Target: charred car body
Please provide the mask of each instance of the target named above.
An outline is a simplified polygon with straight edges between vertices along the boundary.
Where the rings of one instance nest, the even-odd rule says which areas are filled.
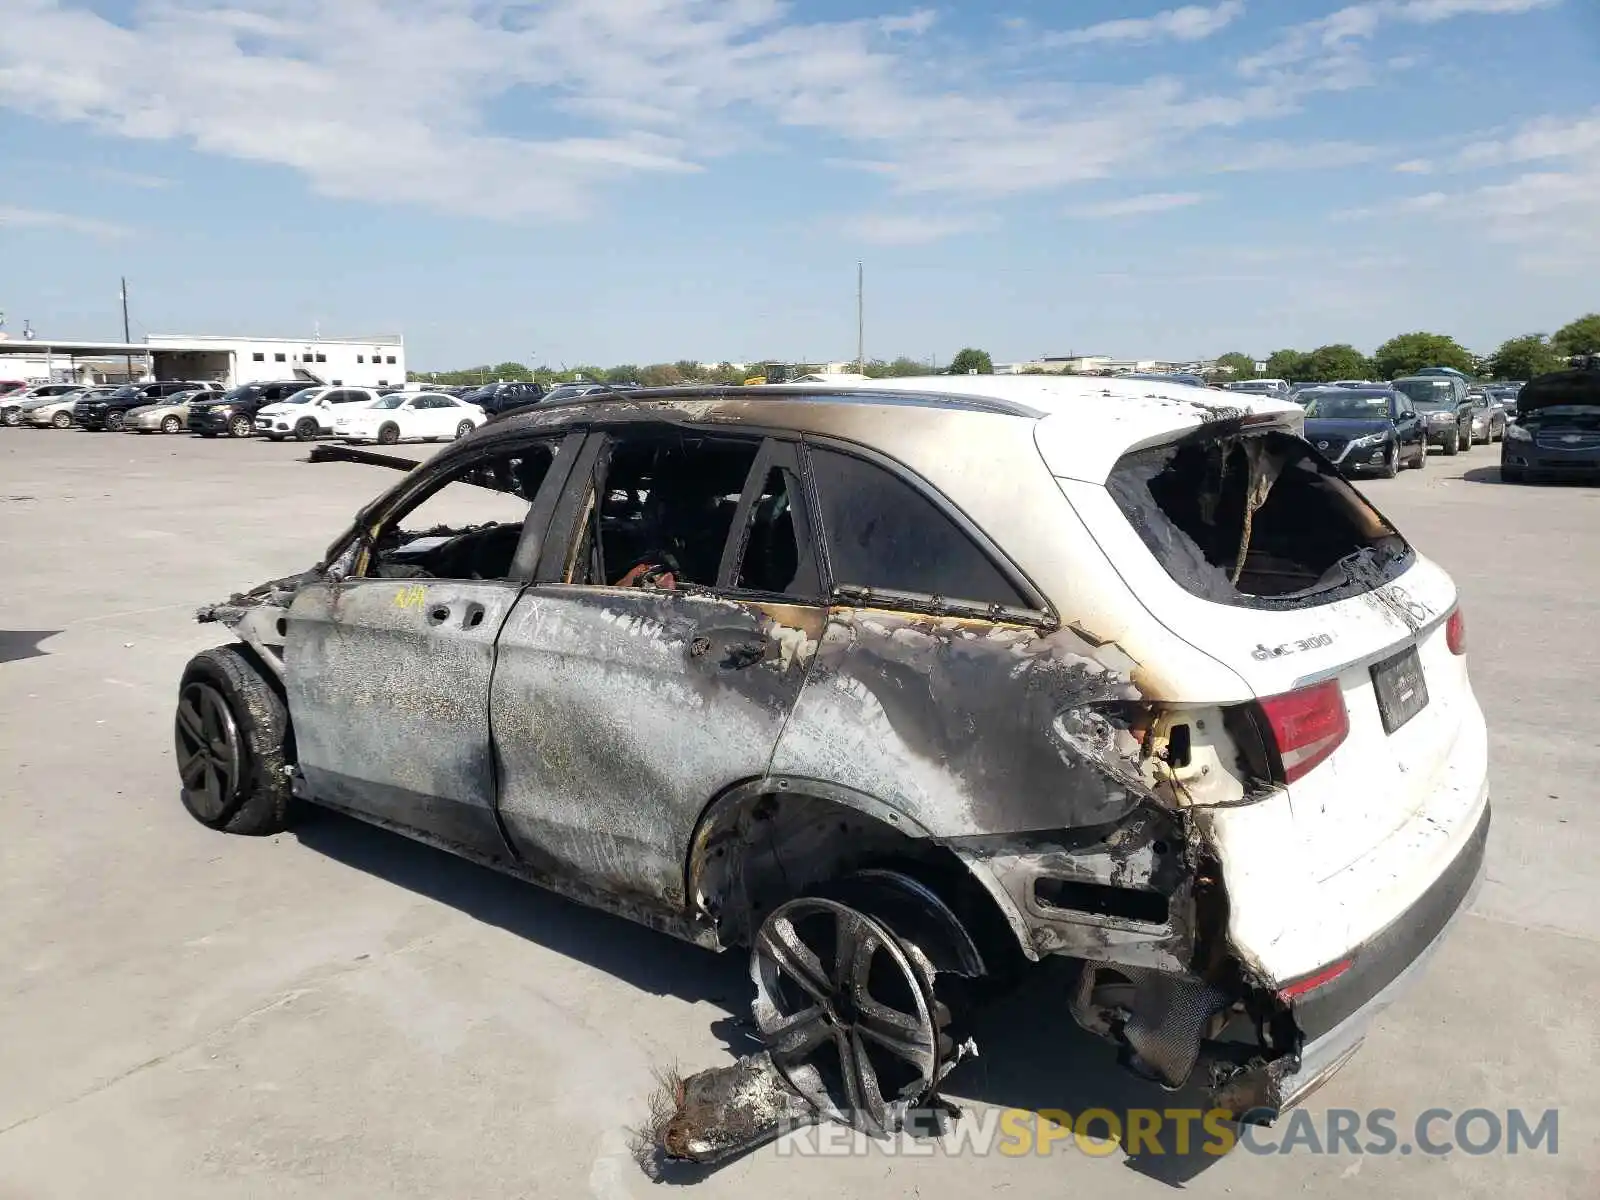
[[[964,979],[1006,976],[1050,955],[1083,964],[1067,1006],[1142,1075],[1174,1088],[1200,1072],[1217,1102],[1240,1114],[1287,1105],[1352,1055],[1372,1019],[1440,937],[1479,876],[1488,824],[1485,724],[1468,682],[1456,590],[1301,438],[1302,410],[1282,401],[1132,380],[942,377],[840,387],[651,392],[541,407],[491,423],[422,466],[377,453],[328,450],[408,471],[308,570],[200,611],[240,640],[194,658],[180,683],[176,738],[185,805],[206,825],[251,834],[280,829],[293,798],[309,799],[430,842],[707,947],[751,946],[756,1018],[777,1071],[818,1112],[882,1133],[930,1093],[959,1053]]]

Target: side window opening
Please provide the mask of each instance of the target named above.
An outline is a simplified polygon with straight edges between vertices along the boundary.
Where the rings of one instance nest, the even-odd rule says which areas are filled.
[[[903,592],[983,607],[996,606],[1025,610],[1035,607],[971,538],[924,493],[886,469],[848,454],[813,447],[809,451],[810,468],[817,491],[832,578],[836,586]]]
[[[1410,549],[1397,531],[1301,439],[1281,432],[1205,437],[1125,455],[1113,470],[1106,485],[1129,521],[1168,573],[1194,595],[1221,603],[1278,607],[1324,602],[1377,587],[1405,563]]]
[[[732,585],[740,590],[786,595],[814,597],[819,590],[815,569],[809,555],[802,554],[795,510],[803,506],[803,494],[797,478],[781,467],[774,466],[768,470],[758,493],[753,498],[748,523],[744,531],[742,552]]]
[[[538,443],[505,455],[464,465],[388,522],[376,535],[366,571],[367,577],[505,580],[510,578],[513,560],[527,514],[554,460],[555,445]]]
[[[598,460],[582,518],[581,534],[569,557],[565,580],[591,586],[634,586],[673,589],[684,586],[715,587],[722,556],[745,483],[760,443],[743,439],[675,432],[669,435],[621,435]]]

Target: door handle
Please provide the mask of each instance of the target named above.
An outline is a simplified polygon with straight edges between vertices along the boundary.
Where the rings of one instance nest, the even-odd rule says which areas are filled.
[[[758,635],[752,637],[742,631],[726,631],[719,637],[716,632],[695,634],[688,643],[687,652],[689,658],[704,661],[726,669],[740,669],[754,665],[766,659],[772,647],[771,639]]]
[[[766,657],[771,644],[767,638],[758,638],[730,644],[727,648],[721,665],[735,669],[741,669],[763,661]]]

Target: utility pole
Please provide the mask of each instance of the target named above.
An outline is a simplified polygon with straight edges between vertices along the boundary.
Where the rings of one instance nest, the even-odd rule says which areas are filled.
[[[122,316],[125,345],[130,344],[131,340],[128,311],[126,277],[121,277],[120,297],[122,308]],[[132,383],[131,352],[126,352],[125,357],[125,383]]]
[[[858,338],[857,374],[864,374],[864,328],[863,285],[864,275],[862,262],[858,260],[857,314]]]

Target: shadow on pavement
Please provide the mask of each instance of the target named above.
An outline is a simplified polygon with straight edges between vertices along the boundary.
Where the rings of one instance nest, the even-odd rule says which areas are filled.
[[[1199,1114],[1212,1107],[1202,1090],[1191,1087],[1172,1093],[1134,1076],[1118,1064],[1116,1048],[1080,1029],[1067,1010],[1067,998],[1078,974],[1075,962],[1049,959],[1027,973],[1021,987],[986,1007],[974,1022],[974,1038],[981,1054],[961,1064],[950,1076],[943,1091],[953,1099],[1049,1114],[1053,1110],[1071,1115],[1074,1122],[1091,1109],[1102,1111],[1091,1127],[1094,1139],[1107,1137],[1104,1114],[1112,1113],[1121,1132],[1121,1148],[1097,1147],[1108,1159],[1120,1157],[1127,1168],[1170,1186],[1181,1186],[1221,1160],[1222,1155],[1204,1153],[1206,1143],[1218,1144],[1202,1127]],[[1141,1153],[1127,1153],[1128,1131],[1135,1112],[1144,1118],[1177,1110],[1194,1111],[1187,1138],[1187,1153],[1180,1153],[1176,1123],[1168,1119],[1160,1122],[1160,1153],[1150,1153],[1151,1140],[1137,1147]],[[1064,1138],[1052,1150],[1058,1154],[1081,1154]]]
[[[48,652],[39,648],[38,643],[61,632],[60,630],[49,630],[33,631],[0,629],[0,663],[8,662],[46,655]]]
[[[725,1015],[712,1021],[711,1030],[735,1057],[760,1049],[749,1014],[750,985],[743,951],[719,954],[694,947],[626,920],[582,906],[537,887],[442,851],[331,811],[308,805],[292,831],[304,846],[607,973],[645,992],[712,1004]],[[1115,1049],[1078,1028],[1065,1007],[1076,964],[1052,959],[1027,973],[1021,987],[983,1007],[971,1024],[980,1055],[961,1063],[941,1091],[956,1102],[1040,1112],[1059,1110],[1073,1117],[1094,1108],[1114,1114],[1122,1130],[1129,1129],[1129,1111],[1203,1110],[1209,1106],[1199,1091],[1170,1093],[1132,1076],[1117,1064]],[[1162,1153],[1128,1154],[1109,1148],[1129,1169],[1178,1187],[1220,1159],[1202,1152],[1207,1139],[1197,1116],[1190,1131],[1188,1154],[1179,1154],[1172,1123],[1162,1123]],[[661,1182],[690,1182],[707,1174],[703,1168],[676,1171]],[[1065,1137],[1050,1152],[1077,1153]],[[1102,1125],[1094,1126],[1094,1137],[1105,1138]]]
[[[1468,482],[1482,484],[1493,484],[1520,487],[1532,486],[1539,487],[1573,487],[1593,489],[1597,481],[1593,478],[1558,478],[1547,476],[1530,476],[1521,481],[1510,483],[1502,478],[1499,465],[1491,467],[1475,467],[1465,472],[1460,478]]]

